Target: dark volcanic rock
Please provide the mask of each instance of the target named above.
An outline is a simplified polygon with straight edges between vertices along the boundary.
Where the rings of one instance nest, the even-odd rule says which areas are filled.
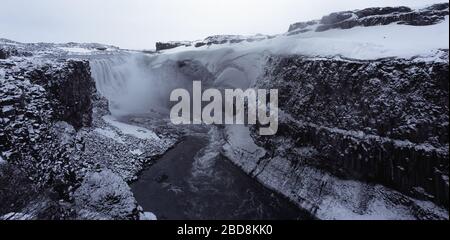
[[[25,56],[25,57],[33,55],[30,52],[24,51],[19,50],[12,46],[3,45],[5,46],[0,45],[0,59],[6,59],[12,56]]]
[[[8,51],[4,48],[0,48],[0,59],[5,59],[9,57],[10,55],[9,51]]]
[[[190,46],[190,43],[182,42],[165,42],[167,43],[161,42],[157,42],[156,45],[156,51],[167,50],[167,49],[171,49],[182,46]]]
[[[431,6],[424,9],[426,11],[439,11],[448,10],[449,6],[449,3],[448,2],[446,3],[435,4]]]
[[[360,18],[365,18],[363,17],[382,15],[387,15],[395,13],[397,14],[402,13],[408,13],[413,11],[411,8],[407,7],[382,7],[380,8],[369,8],[361,10],[355,11],[355,14]],[[323,23],[326,24],[328,23]]]
[[[289,117],[281,120],[278,135],[293,141],[296,147],[312,147],[318,154],[306,163],[322,169],[327,169],[340,177],[380,183],[398,190],[411,196],[434,201],[447,207],[449,202],[448,188],[449,158],[448,148],[449,100],[448,84],[449,74],[447,57],[441,61],[429,62],[415,61],[408,59],[391,59],[372,61],[362,61],[331,59],[310,59],[300,56],[271,58],[264,79],[260,81],[261,87],[279,89],[280,107]],[[254,134],[260,145],[273,150],[272,155],[277,155],[276,149],[279,143],[272,142],[274,138],[265,138]]]
[[[35,59],[17,58],[12,62],[5,62],[1,67],[6,79],[0,79],[0,123],[1,127],[0,136],[0,152],[7,161],[22,170],[28,178],[41,187],[50,187],[63,199],[69,198],[69,189],[78,183],[80,177],[75,173],[83,167],[76,159],[76,150],[83,139],[76,139],[76,130],[69,122],[78,127],[89,125],[92,112],[91,101],[91,93],[95,90],[90,75],[89,65],[86,61],[72,60],[63,61]]]
[[[176,140],[156,142],[150,139],[144,143],[139,139],[130,138],[130,146],[125,145],[124,139],[118,143],[96,132],[96,128],[105,127],[104,131],[113,131],[110,126],[100,118],[108,114],[107,103],[103,106],[103,100],[98,97],[91,74],[89,61],[68,58],[68,53],[60,48],[65,47],[104,48],[97,44],[45,44],[26,44],[0,39],[0,49],[16,49],[8,52],[8,59],[0,60],[0,169],[18,169],[14,171],[0,171],[0,187],[2,195],[0,203],[0,219],[138,219],[142,214],[142,210],[137,204],[125,181],[133,179],[143,167],[148,157],[161,154],[174,144]],[[138,157],[131,152],[136,146],[145,147],[149,150]],[[96,121],[103,124],[92,129],[94,102],[97,110]],[[31,50],[33,57],[28,57],[22,53]],[[16,201],[16,205],[10,207],[10,203]],[[17,184],[23,184],[22,188],[17,188]],[[108,46],[107,52],[115,47]],[[121,156],[111,156],[112,152]],[[121,131],[116,129],[117,135]]]
[[[271,86],[281,90],[280,105],[302,121],[312,122],[324,126],[364,132],[390,138],[402,140],[409,140],[415,143],[429,143],[433,145],[441,146],[448,143],[448,79],[449,75],[448,63],[434,62],[422,62],[416,63],[406,60],[352,61],[331,59],[327,60],[312,60],[300,57],[284,57],[279,59],[274,63],[274,67],[267,75],[277,77],[275,81],[271,81]]]
[[[86,61],[69,60],[63,68],[57,71],[53,77],[53,80],[47,85],[51,93],[55,96],[59,103],[56,109],[58,109],[57,118],[61,120],[66,121],[78,129],[84,126],[90,126],[92,119],[92,102],[91,97],[95,89],[94,83],[91,77],[89,63]]]
[[[28,79],[33,83],[43,87],[47,92],[48,96],[53,108],[53,119],[61,121],[66,121],[71,124],[77,129],[91,124],[92,106],[91,96],[95,88],[94,83],[90,75],[90,67],[88,61],[80,60],[68,60],[66,61],[58,62],[58,64],[50,64],[46,63],[36,65],[32,67],[28,65],[18,65],[21,69],[10,73],[14,78],[23,79]]]

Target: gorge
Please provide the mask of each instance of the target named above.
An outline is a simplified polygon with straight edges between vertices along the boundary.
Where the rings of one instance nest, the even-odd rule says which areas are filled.
[[[449,111],[448,2],[417,9],[405,7],[377,8],[332,13],[319,20],[292,24],[287,33],[271,36],[262,35],[248,36],[224,35],[209,37],[200,41],[158,43],[155,52],[127,50],[108,45],[81,43],[22,43],[0,38],[0,218],[5,219],[328,219],[448,219],[449,195],[449,167],[448,126]],[[193,81],[199,81],[204,89],[217,89],[219,93],[228,89],[278,89],[276,135],[260,134],[261,125],[229,124],[174,125],[170,120],[171,92],[176,89],[186,89],[190,96],[194,92]]]

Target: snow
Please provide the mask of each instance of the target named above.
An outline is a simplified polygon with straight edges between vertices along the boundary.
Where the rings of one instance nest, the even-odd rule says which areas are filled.
[[[283,194],[303,208],[312,211],[318,219],[367,220],[412,220],[418,218],[415,214],[416,208],[425,210],[438,216],[443,219],[448,219],[448,211],[431,202],[421,201],[407,197],[396,191],[380,185],[341,179],[315,167],[309,166],[293,166],[290,160],[282,156],[276,156],[265,162],[263,158],[265,150],[259,151],[257,146],[252,139],[248,130],[244,125],[233,125],[225,127],[226,139],[227,143],[223,146],[223,154],[247,173],[253,173],[259,181],[267,187]],[[315,149],[311,148],[293,149],[300,155],[314,155]],[[278,147],[284,149],[293,145],[281,143]],[[400,204],[397,199],[406,199]]]
[[[226,143],[222,147],[223,154],[230,159],[231,159],[245,171],[250,172],[255,169],[254,162],[257,162],[266,155],[266,150],[263,148],[256,145],[253,139],[250,134],[250,131],[248,127],[243,125],[227,125],[225,129],[225,135]]]
[[[94,131],[103,136],[114,140],[115,141],[121,144],[125,144],[125,143],[121,137],[116,134],[113,130],[107,129],[96,128]]]
[[[156,80],[171,78],[175,84],[182,75],[178,73],[179,69],[173,63],[179,61],[192,60],[197,65],[185,66],[194,68],[200,65],[215,77],[214,88],[240,88],[245,89],[254,85],[258,77],[262,74],[268,56],[277,55],[302,55],[312,58],[330,58],[368,60],[374,60],[382,58],[401,58],[412,59],[416,61],[443,61],[439,49],[449,49],[449,19],[447,16],[443,22],[428,26],[417,26],[401,25],[394,23],[389,25],[365,27],[356,27],[349,29],[334,29],[322,32],[307,32],[289,36],[285,35],[279,35],[273,38],[252,42],[247,42],[206,45],[198,48],[194,46],[183,46],[162,51],[161,54],[144,57],[138,61],[145,64],[145,70],[151,73],[152,79],[137,78],[120,83],[128,90],[128,95],[119,101],[124,109],[128,102],[135,103],[136,96],[142,95],[139,89],[133,89],[134,85],[142,86],[143,84],[164,85]],[[153,96],[159,93],[145,93],[144,96]]]
[[[138,156],[143,154],[143,151],[139,149],[134,149],[136,150],[130,150],[130,153],[134,155],[138,155]]]
[[[234,44],[229,44],[206,46],[200,48],[190,47],[180,47],[164,51],[166,56],[183,54],[184,59],[189,55],[195,56],[203,55],[208,51],[214,51],[220,49],[227,49],[231,52],[235,51],[244,53],[253,52],[279,54],[297,54],[310,56],[333,57],[337,56],[354,59],[369,60],[392,57],[409,58],[420,56],[427,56],[439,49],[449,49],[449,17],[447,16],[443,22],[434,25],[426,26],[420,26],[400,25],[396,23],[381,26],[363,27],[357,27],[349,29],[334,29],[322,32],[316,32],[312,31],[290,36],[285,36],[281,35],[274,38],[251,43],[245,42]]]
[[[109,115],[102,117],[105,122],[118,129],[124,134],[128,135],[144,140],[153,140],[157,141],[161,139],[153,132],[145,128],[140,127],[124,123],[119,121],[114,117],[110,115]]]
[[[145,213],[141,213],[140,216],[140,220],[148,221],[157,220],[156,214],[155,216],[153,213],[149,212],[143,212]]]
[[[25,220],[29,220],[33,219],[33,216],[29,214],[24,213],[19,213],[13,212],[0,216],[0,220],[18,220],[22,221]]]
[[[431,145],[427,143],[413,143],[408,140],[402,140],[394,139],[387,137],[380,137],[379,135],[367,134],[361,131],[355,131],[342,129],[334,127],[331,128],[317,125],[316,124],[303,122],[296,120],[291,114],[287,113],[282,110],[279,110],[279,116],[286,118],[290,121],[294,122],[299,125],[306,125],[314,128],[328,131],[334,133],[338,133],[344,135],[350,136],[359,139],[364,140],[372,140],[384,142],[391,142],[394,146],[398,147],[409,148],[413,148],[418,151],[433,152],[442,153],[444,154],[448,152],[448,147],[436,147]]]
[[[83,54],[92,53],[93,51],[94,50],[78,47],[59,47],[61,50],[66,51],[70,53]]]
[[[383,26],[363,27],[358,27],[346,30],[339,29],[335,29],[323,32],[309,32],[293,37],[299,41],[291,48],[292,51],[300,54],[325,56],[334,55],[339,55],[350,58],[367,60],[390,57],[397,57],[410,58],[419,55],[426,55],[435,50],[442,48],[448,49],[449,43],[448,16],[445,21],[436,25],[426,26],[419,26],[399,25],[395,23]]]
[[[5,112],[13,111],[14,110],[14,106],[10,105],[6,105],[8,106],[3,106],[2,111]]]
[[[332,194],[324,196],[319,205],[320,206],[316,215],[322,219],[356,220],[401,220],[414,219],[414,218],[406,207],[399,205],[395,206],[391,203],[382,197],[383,193],[391,191],[379,185],[371,186],[370,185],[350,180],[343,180],[330,176],[326,176],[330,179],[327,181],[330,186]],[[361,202],[361,198],[365,197],[369,198],[368,199],[365,210],[359,209],[356,203]]]
[[[0,158],[0,165],[3,165],[7,163],[6,160],[3,159],[1,155]]]
[[[213,87],[218,88],[238,88],[245,89],[255,85],[257,78],[262,75],[268,56],[275,55],[304,55],[311,58],[329,58],[370,60],[393,57],[411,59],[415,61],[448,61],[440,49],[449,49],[449,20],[447,16],[443,22],[428,26],[417,26],[401,25],[394,23],[389,25],[365,27],[356,27],[349,29],[333,29],[322,32],[307,32],[289,36],[281,35],[252,42],[247,42],[206,45],[198,48],[194,46],[183,46],[161,51],[161,54],[150,55],[118,56],[116,60],[92,61],[92,71],[99,90],[106,98],[112,102],[110,110],[114,115],[123,114],[140,114],[151,109],[160,111],[161,106],[161,99],[167,99],[168,94],[175,88],[184,87],[185,80],[190,78],[188,71],[195,72],[195,77],[203,77],[208,78],[209,73],[214,80]],[[192,64],[188,64],[181,70],[175,63],[191,59]],[[170,84],[165,79],[171,79]]]

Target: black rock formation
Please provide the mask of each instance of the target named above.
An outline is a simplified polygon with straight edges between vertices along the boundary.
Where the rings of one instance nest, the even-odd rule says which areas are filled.
[[[417,26],[432,25],[444,20],[444,17],[449,15],[449,3],[444,3],[440,4],[436,4],[426,8],[418,10],[413,10],[407,7],[395,7],[369,8],[361,10],[339,12],[330,14],[324,17],[319,21],[302,22],[293,24],[289,27],[289,32],[294,32],[299,33],[309,29],[310,26],[317,24],[314,30],[318,32],[334,29],[349,29],[358,26],[368,27],[366,26],[385,25],[395,23]]]
[[[448,175],[449,171],[448,134],[449,118],[448,51],[441,62],[423,62],[410,59],[391,59],[367,61],[336,59],[311,59],[302,56],[280,57],[270,57],[265,75],[260,81],[261,87],[279,89],[280,107],[289,117],[280,119],[280,128],[277,135],[292,140],[296,147],[312,147],[318,154],[305,162],[292,164],[308,164],[323,169],[327,169],[336,175],[345,178],[380,183],[414,197],[431,200],[448,208],[449,198],[449,188]],[[276,144],[273,137],[261,137],[255,133],[254,136],[258,143],[276,155]]]

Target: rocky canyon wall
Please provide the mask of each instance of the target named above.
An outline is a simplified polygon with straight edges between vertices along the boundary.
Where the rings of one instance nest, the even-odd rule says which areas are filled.
[[[442,50],[443,57],[431,62],[418,59],[387,59],[372,61],[360,61],[345,59],[320,59],[301,56],[277,56],[269,58],[264,76],[258,81],[258,87],[279,89],[280,96],[280,110],[284,113],[280,119],[280,128],[275,138],[259,136],[255,128],[252,135],[258,145],[264,147],[271,156],[289,155],[290,168],[293,173],[299,165],[306,165],[325,170],[343,179],[353,179],[385,185],[415,198],[433,201],[448,208],[449,189],[448,176],[449,157],[448,152],[448,119],[449,115],[448,102],[448,51]],[[295,151],[300,148],[307,148],[316,154],[306,156]],[[280,138],[285,145],[280,151]],[[292,174],[286,169],[285,176]]]

